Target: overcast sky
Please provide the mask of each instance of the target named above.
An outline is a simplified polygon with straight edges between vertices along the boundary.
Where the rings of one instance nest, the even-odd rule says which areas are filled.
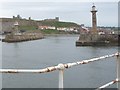
[[[93,2],[84,1],[84,2],[76,0],[77,1],[69,0],[64,1],[62,0],[61,1],[55,0],[42,0],[38,2],[37,0],[30,0],[26,2],[27,1],[21,0],[20,2],[13,0],[10,2],[8,2],[5,0],[0,4],[2,5],[1,8],[2,13],[0,13],[0,17],[12,17],[13,15],[16,16],[18,14],[24,18],[28,18],[29,16],[36,20],[40,20],[48,18],[55,18],[56,16],[60,18],[61,21],[65,21],[74,22],[80,24],[85,24],[85,26],[91,26],[91,12],[90,12]],[[99,2],[99,0],[96,3],[96,1],[94,2],[98,11],[97,14],[97,20],[98,26],[118,26],[118,3],[117,1],[113,2],[109,2],[104,0],[104,2]]]

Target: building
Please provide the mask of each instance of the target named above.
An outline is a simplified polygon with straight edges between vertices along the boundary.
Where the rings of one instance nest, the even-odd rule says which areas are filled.
[[[41,25],[43,26],[38,26],[38,29],[44,30],[47,29],[51,29],[55,30],[56,29],[55,26],[45,26]]]
[[[57,30],[59,31],[72,32],[76,32],[77,33],[78,32],[78,28],[74,27],[58,27]]]
[[[81,26],[80,29],[80,34],[86,34],[90,32],[90,31],[87,27],[83,26]]]

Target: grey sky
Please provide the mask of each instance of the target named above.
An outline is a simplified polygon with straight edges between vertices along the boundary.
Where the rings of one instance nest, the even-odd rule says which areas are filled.
[[[85,24],[87,26],[91,26],[91,14],[90,12],[92,5],[93,2],[54,2],[50,1],[52,2],[3,2],[2,5],[1,10],[2,8],[2,14],[1,12],[0,17],[12,17],[14,15],[20,14],[22,17],[27,18],[30,16],[34,19],[39,20],[45,19],[48,18],[55,18],[56,16],[60,17],[61,22],[62,21],[66,21],[75,22],[79,24]],[[116,2],[95,2],[96,7],[98,11],[97,14],[98,26],[117,26],[118,22],[118,3]]]

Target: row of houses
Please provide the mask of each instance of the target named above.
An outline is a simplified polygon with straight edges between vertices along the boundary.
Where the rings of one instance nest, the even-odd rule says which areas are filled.
[[[71,31],[78,32],[79,32],[79,28],[73,27],[57,27],[57,28],[54,26],[38,26],[38,29],[43,30],[47,29],[51,29],[61,31],[70,31],[73,32]]]
[[[84,26],[80,26],[79,28],[73,27],[57,27],[57,28],[54,26],[38,26],[38,29],[43,30],[49,29],[61,31],[72,32],[80,33],[83,34],[87,33],[87,34],[91,33],[92,29],[91,31],[92,28],[88,28]],[[104,34],[115,34],[117,33],[113,30],[103,29],[99,29],[98,27],[98,31],[97,29],[99,35]]]
[[[113,30],[101,29],[97,29],[98,35],[111,34],[118,34],[118,31]],[[92,33],[92,28],[87,28],[81,27],[80,32],[80,34],[88,34]]]
[[[38,26],[38,29],[42,30],[49,29],[53,29],[53,30],[57,28],[54,26]]]

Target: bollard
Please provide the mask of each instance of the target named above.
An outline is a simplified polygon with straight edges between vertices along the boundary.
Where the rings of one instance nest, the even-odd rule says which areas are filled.
[[[59,73],[59,90],[63,90],[63,81],[64,69],[64,65],[62,64],[58,64],[59,69],[58,67]]]

